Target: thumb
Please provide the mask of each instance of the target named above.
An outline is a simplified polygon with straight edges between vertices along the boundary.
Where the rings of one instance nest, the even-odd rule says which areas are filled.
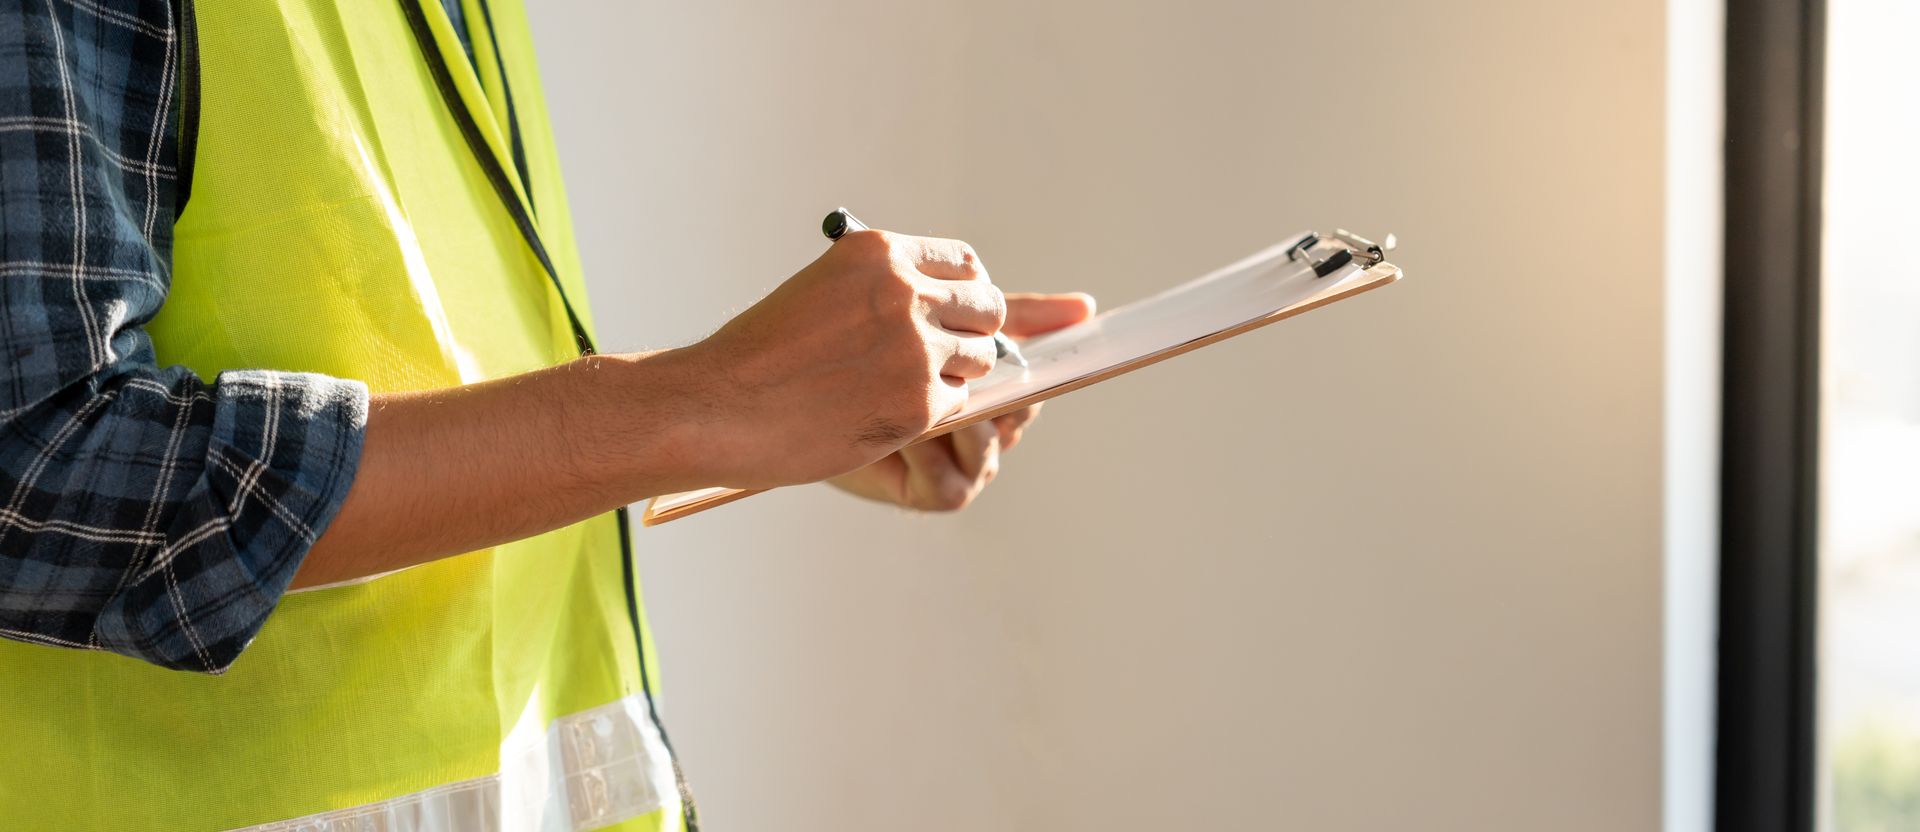
[[[1007,315],[1002,330],[1011,336],[1031,336],[1053,331],[1084,321],[1094,315],[1096,304],[1093,296],[1083,293],[1048,294],[1030,293],[1006,293]]]

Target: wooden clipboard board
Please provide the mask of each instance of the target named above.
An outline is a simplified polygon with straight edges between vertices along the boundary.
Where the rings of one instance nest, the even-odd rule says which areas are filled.
[[[1404,273],[1384,258],[1395,243],[1390,235],[1382,245],[1342,230],[1326,237],[1308,232],[1160,294],[1099,315],[1090,324],[1116,316],[1151,317],[1156,303],[1165,306],[1192,300],[1195,293],[1231,288],[1220,282],[1234,280],[1254,294],[1269,291],[1258,282],[1271,279],[1276,293],[1284,281],[1292,281],[1291,290],[1265,302],[1273,308],[1255,307],[1248,318],[1235,323],[1179,334],[1176,342],[1112,360],[1090,359],[1089,366],[1069,368],[1070,377],[1029,383],[1023,378],[1005,380],[1010,389],[992,388],[998,400],[979,408],[971,407],[925,432],[913,445],[1251,331],[1398,281]],[[711,488],[652,498],[641,518],[647,528],[704,511],[759,493],[755,490]],[[1036,362],[1048,360],[1050,344],[1068,344],[1084,324],[1028,342],[1027,357]],[[1232,318],[1233,311],[1223,308],[1218,314]],[[991,373],[983,382],[995,381]]]

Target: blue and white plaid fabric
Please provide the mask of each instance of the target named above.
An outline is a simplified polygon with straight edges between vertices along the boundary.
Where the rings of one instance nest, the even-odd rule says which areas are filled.
[[[266,370],[224,373],[211,385],[182,367],[158,367],[143,325],[159,310],[168,293],[177,178],[180,57],[175,8],[166,0],[0,0],[0,636],[56,647],[108,650],[170,668],[215,673],[224,671],[259,632],[308,550],[345,498],[359,458],[367,406],[367,389],[357,382]]]

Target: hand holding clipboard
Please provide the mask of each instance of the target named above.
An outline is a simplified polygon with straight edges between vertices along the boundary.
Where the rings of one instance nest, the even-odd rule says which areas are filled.
[[[1397,281],[1404,273],[1384,258],[1395,245],[1391,235],[1381,244],[1341,230],[1327,237],[1305,232],[1232,264],[1148,298],[1103,313],[1088,321],[1032,340],[1020,348],[1026,365],[1003,360],[987,375],[970,383],[966,406],[915,440],[922,441],[992,418]],[[643,514],[642,525],[652,526],[722,505],[758,492],[728,488],[711,488],[655,497]]]

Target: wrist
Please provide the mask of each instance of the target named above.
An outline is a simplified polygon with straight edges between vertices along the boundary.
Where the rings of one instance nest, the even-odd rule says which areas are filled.
[[[626,501],[723,484],[730,478],[721,427],[724,421],[714,374],[705,366],[704,356],[691,347],[642,353],[608,354],[583,357],[567,366],[579,389],[561,397],[568,402],[568,435],[580,438],[569,454],[583,481],[612,483]]]

